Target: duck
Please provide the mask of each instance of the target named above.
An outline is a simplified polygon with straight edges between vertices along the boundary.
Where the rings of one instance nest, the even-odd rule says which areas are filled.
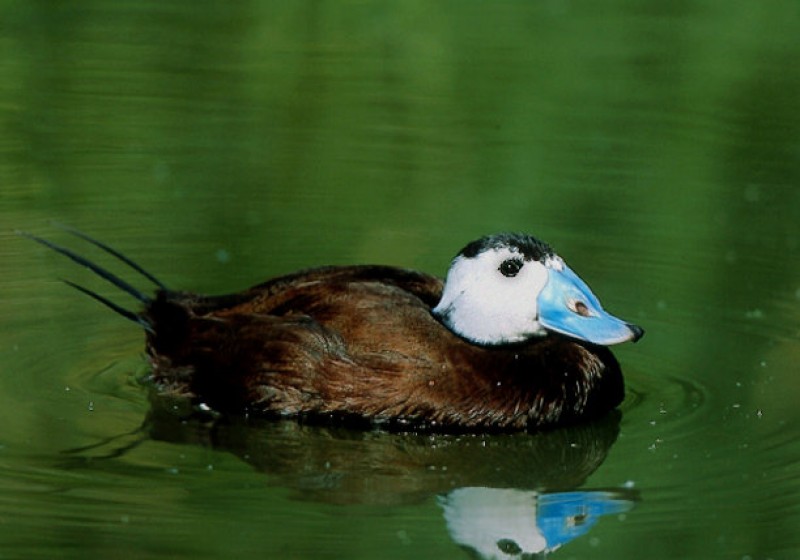
[[[108,253],[154,285],[153,293],[145,292],[71,249],[26,232],[19,233],[77,262],[139,301],[142,307],[134,311],[67,279],[66,283],[143,328],[149,367],[148,381],[159,396],[187,399],[196,406],[222,414],[272,417],[409,430],[472,431],[532,431],[584,422],[608,413],[623,401],[625,393],[621,368],[608,346],[641,339],[645,330],[605,311],[589,287],[548,244],[527,233],[489,234],[467,244],[452,260],[444,280],[428,273],[386,265],[321,266],[277,277],[239,292],[212,296],[171,289],[134,261],[113,248],[77,230],[64,226],[65,230]]]

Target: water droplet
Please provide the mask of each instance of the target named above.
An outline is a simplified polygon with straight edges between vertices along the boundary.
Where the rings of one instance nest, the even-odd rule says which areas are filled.
[[[223,264],[229,262],[231,257],[229,251],[221,248],[216,251],[215,256],[218,262],[223,263]]]

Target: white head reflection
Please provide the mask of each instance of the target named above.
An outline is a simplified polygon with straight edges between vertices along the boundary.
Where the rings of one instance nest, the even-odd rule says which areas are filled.
[[[532,555],[549,552],[586,533],[602,515],[625,512],[633,507],[633,501],[620,492],[608,491],[579,491],[555,493],[543,493],[513,489],[499,489],[479,487],[467,487],[457,489],[439,497],[450,536],[457,543],[473,550],[482,558],[488,560],[503,560],[528,557]]]

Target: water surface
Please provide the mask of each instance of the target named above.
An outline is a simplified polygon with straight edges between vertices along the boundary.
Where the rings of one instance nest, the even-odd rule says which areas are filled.
[[[800,412],[796,362],[800,355],[800,135],[799,4],[790,1],[761,3],[692,1],[662,5],[625,2],[289,3],[223,6],[209,2],[82,2],[80,6],[2,2],[0,81],[0,335],[0,544],[0,558],[425,558],[512,557],[516,552],[555,547],[552,558],[795,558],[800,556]],[[278,274],[320,264],[385,263],[444,274],[449,260],[465,243],[489,231],[528,231],[552,243],[613,312],[648,329],[642,343],[617,348],[629,389],[620,414],[589,425],[543,434],[448,436],[370,432],[229,419],[179,418],[180,403],[152,403],[138,379],[146,373],[141,332],[57,281],[64,277],[113,295],[88,273],[12,232],[19,228],[67,242],[52,220],[78,227],[130,254],[172,287],[215,293],[238,290]]]

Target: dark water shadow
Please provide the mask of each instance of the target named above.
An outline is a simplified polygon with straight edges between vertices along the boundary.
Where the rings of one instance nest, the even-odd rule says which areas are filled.
[[[592,423],[534,434],[520,433],[481,435],[466,434],[394,433],[377,430],[355,430],[343,427],[227,416],[216,417],[182,410],[174,403],[164,399],[154,399],[145,425],[150,437],[160,441],[204,446],[232,453],[269,476],[275,483],[293,490],[297,499],[318,501],[327,503],[392,504],[410,503],[458,487],[477,486],[548,490],[571,489],[581,485],[602,463],[618,435],[620,416],[617,412]]]
[[[418,503],[436,497],[451,539],[479,558],[518,558],[547,553],[588,532],[602,516],[629,511],[640,498],[636,490],[625,488],[603,489],[579,489],[590,475],[600,467],[617,438],[621,414],[616,411],[595,422],[547,432],[485,435],[398,433],[258,419],[217,417],[180,410],[180,405],[163,399],[155,399],[146,423],[149,436],[158,441],[205,446],[230,452],[268,476],[270,483],[289,489],[294,499],[332,504],[396,505]]]
[[[70,468],[95,467],[121,457],[139,445],[150,440],[204,447],[231,453],[266,475],[266,483],[290,490],[292,499],[326,504],[387,506],[417,504],[433,499],[441,510],[450,538],[477,558],[528,558],[545,554],[589,532],[602,516],[630,511],[640,499],[638,491],[630,488],[596,489],[581,488],[589,476],[601,466],[618,435],[621,416],[618,410],[592,423],[538,433],[474,434],[395,433],[378,430],[362,430],[284,420],[221,416],[188,406],[185,402],[154,396],[146,419],[138,430],[67,453]]]

